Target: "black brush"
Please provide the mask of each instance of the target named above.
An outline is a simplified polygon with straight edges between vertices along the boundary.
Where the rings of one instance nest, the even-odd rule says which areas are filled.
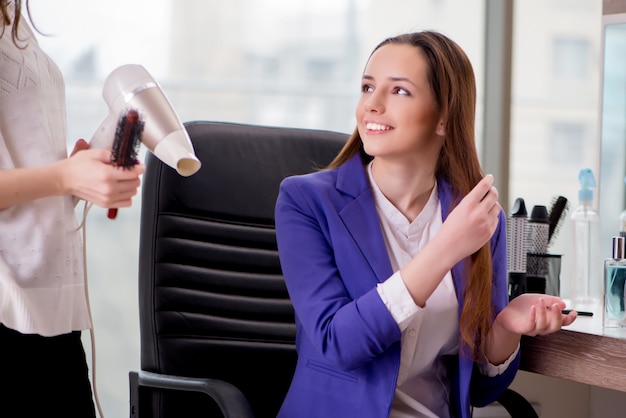
[[[569,208],[569,204],[568,199],[562,196],[557,197],[553,198],[550,209],[549,214],[549,223],[548,242],[548,246],[552,245],[562,226],[567,212]]]
[[[121,115],[118,121],[112,148],[110,161],[114,165],[125,169],[129,169],[137,163],[137,157],[141,141],[141,136],[143,131],[144,123],[139,117],[138,111],[134,109],[130,109]],[[115,219],[117,215],[117,208],[110,208],[106,216],[110,219]]]

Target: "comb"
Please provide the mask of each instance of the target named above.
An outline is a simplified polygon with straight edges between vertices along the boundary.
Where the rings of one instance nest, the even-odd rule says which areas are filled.
[[[120,116],[116,129],[112,148],[110,161],[115,166],[121,167],[124,169],[130,169],[133,165],[137,164],[137,156],[141,142],[141,135],[143,131],[144,123],[139,117],[138,111],[134,109],[129,109]],[[115,219],[117,215],[117,208],[110,208],[107,213],[108,219]]]
[[[568,199],[562,196],[557,196],[559,197],[554,197],[551,203],[551,207],[549,213],[549,225],[548,242],[548,246],[552,245],[562,226],[567,212],[569,208],[569,204]]]

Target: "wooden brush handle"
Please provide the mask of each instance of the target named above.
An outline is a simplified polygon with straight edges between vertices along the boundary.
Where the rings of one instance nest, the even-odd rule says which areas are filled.
[[[107,218],[112,220],[116,218],[118,211],[118,209],[116,208],[109,208],[107,214]]]

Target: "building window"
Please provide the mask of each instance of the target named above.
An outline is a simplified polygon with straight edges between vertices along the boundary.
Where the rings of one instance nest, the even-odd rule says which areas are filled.
[[[566,38],[556,38],[553,42],[553,72],[554,78],[558,80],[583,81],[587,79],[589,70],[588,66],[590,55],[590,47],[589,43],[586,39]]]
[[[557,122],[552,124],[550,131],[550,154],[552,163],[561,164],[569,164],[583,160],[583,151],[585,132],[585,127],[582,123],[564,122]]]

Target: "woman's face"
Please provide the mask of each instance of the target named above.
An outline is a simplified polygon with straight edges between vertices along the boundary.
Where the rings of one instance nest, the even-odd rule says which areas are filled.
[[[362,93],[356,109],[357,126],[366,153],[375,157],[410,159],[426,157],[436,163],[443,141],[443,127],[438,125],[440,121],[434,100],[427,81],[427,64],[420,49],[409,45],[399,44],[386,44],[375,51],[369,59],[362,77]]]

